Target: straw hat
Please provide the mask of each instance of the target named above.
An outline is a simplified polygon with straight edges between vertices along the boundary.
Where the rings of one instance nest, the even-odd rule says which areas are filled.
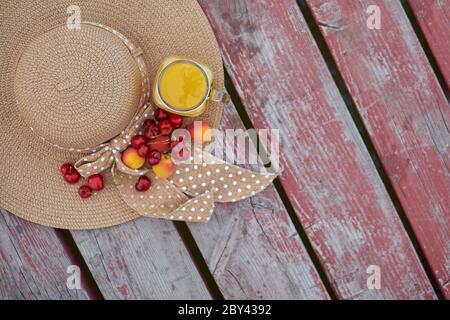
[[[81,200],[77,194],[77,187],[66,184],[61,177],[59,166],[65,162],[75,163],[83,153],[121,134],[136,114],[136,107],[140,105],[160,63],[166,56],[175,55],[188,56],[201,61],[211,68],[215,76],[214,87],[223,91],[223,74],[221,56],[210,25],[196,1],[136,0],[128,2],[121,0],[80,0],[75,3],[80,9],[81,27],[73,30],[67,26],[73,1],[50,0],[34,1],[3,0],[0,4],[0,149],[0,206],[29,221],[53,227],[72,229],[88,229],[110,226],[126,222],[141,215],[133,209],[133,203],[128,203],[120,189],[128,180],[113,179],[110,175],[105,175],[105,189],[87,201]],[[212,127],[218,127],[223,106],[209,101],[206,112],[201,115]]]

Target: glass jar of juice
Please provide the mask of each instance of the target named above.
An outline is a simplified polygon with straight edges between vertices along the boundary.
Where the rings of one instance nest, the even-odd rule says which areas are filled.
[[[181,115],[194,117],[200,115],[204,110],[206,106],[206,101],[226,102],[228,95],[224,92],[212,89],[213,74],[208,67],[198,62],[186,57],[169,57],[164,60],[157,72],[153,88],[153,98],[156,105],[161,108],[173,113]]]

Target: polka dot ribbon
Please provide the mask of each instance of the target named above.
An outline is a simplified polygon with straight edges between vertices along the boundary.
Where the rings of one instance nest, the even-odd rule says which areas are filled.
[[[272,182],[276,175],[271,173],[257,173],[226,162],[215,157],[201,149],[197,148],[191,158],[182,163],[177,163],[175,173],[167,180],[160,179],[150,171],[146,174],[152,181],[152,187],[146,192],[137,192],[134,187],[138,177],[134,175],[127,174],[120,170],[114,176],[114,180],[122,198],[131,208],[141,215],[145,216],[192,222],[208,222],[213,212],[215,202],[232,202],[241,200],[251,196],[264,189]]]

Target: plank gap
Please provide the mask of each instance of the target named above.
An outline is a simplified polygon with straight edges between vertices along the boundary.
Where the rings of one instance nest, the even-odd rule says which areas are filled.
[[[440,290],[436,279],[420,245],[413,231],[410,223],[404,210],[383,166],[379,156],[376,151],[369,134],[358,112],[354,102],[330,51],[310,8],[305,0],[297,0],[297,3],[317,46],[336,85],[364,143],[389,196],[415,250],[430,282],[435,292],[439,299],[443,299],[443,295]]]
[[[275,188],[296,230],[299,235],[302,242],[327,292],[332,300],[338,300],[337,296],[325,271],[321,264],[319,259],[295,211],[278,177],[273,182]],[[225,86],[246,130],[254,129],[254,127],[247,112],[237,91],[225,67],[224,66]],[[265,149],[263,148],[259,148],[257,141],[253,141],[253,137],[250,137],[254,145],[258,147],[257,152],[259,157],[266,168],[271,167],[271,161],[265,161],[269,158]]]
[[[81,272],[81,281],[90,299],[97,300],[105,300],[105,299],[93,276],[80,251],[69,230],[55,229],[56,235],[60,240],[71,262],[79,267]]]
[[[214,300],[225,300],[224,296],[221,291],[212,274],[190,230],[185,222],[177,221],[173,221],[174,225],[182,240],[196,267],[208,290],[210,294]]]
[[[422,30],[418,21],[415,16],[411,7],[408,0],[400,0],[401,4],[415,33],[433,71],[447,99],[450,100],[450,91],[448,87],[443,74],[440,68]]]

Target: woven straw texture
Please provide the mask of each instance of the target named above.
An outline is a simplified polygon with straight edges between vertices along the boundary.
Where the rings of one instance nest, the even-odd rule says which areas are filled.
[[[89,229],[116,225],[138,217],[122,200],[110,176],[106,176],[105,189],[86,201],[81,200],[77,194],[77,186],[69,186],[63,180],[59,172],[59,165],[64,162],[73,162],[81,156],[77,153],[60,150],[40,139],[30,129],[30,125],[39,134],[51,142],[70,147],[83,147],[97,144],[117,134],[122,124],[127,122],[137,98],[135,92],[139,75],[132,60],[126,55],[122,44],[105,33],[88,27],[68,43],[63,31],[68,17],[67,10],[73,1],[26,1],[2,0],[0,4],[0,69],[2,73],[0,80],[0,206],[23,218],[40,224],[67,229]],[[160,62],[168,55],[185,55],[204,62],[214,71],[216,89],[223,90],[223,74],[221,57],[216,41],[205,16],[195,1],[145,1],[98,0],[94,1],[76,1],[81,10],[81,19],[110,26],[120,32],[142,49],[149,73],[152,80]],[[217,128],[221,115],[221,107],[211,103],[201,118]],[[45,80],[60,90],[46,94],[41,88],[47,88]],[[83,63],[84,58],[96,63],[96,70],[89,70],[89,62]],[[74,82],[66,81],[67,72],[77,75]],[[79,82],[92,84],[91,88],[84,88]],[[72,94],[78,90],[82,93],[71,97],[65,88]],[[81,110],[85,110],[83,118],[77,118]],[[77,47],[76,42],[83,42],[83,48]],[[78,55],[63,54],[67,50]],[[103,102],[93,106],[94,100]],[[64,70],[67,61],[71,62]],[[56,109],[62,112],[52,112]]]
[[[70,30],[64,25],[43,34],[32,42],[21,56],[16,70],[15,87],[15,94],[19,111],[23,119],[38,137],[42,137],[48,142],[67,148],[82,149],[95,147],[120,133],[132,119],[138,105],[141,92],[141,75],[136,62],[123,42],[113,33],[94,26],[83,24],[81,29],[76,31]]]

